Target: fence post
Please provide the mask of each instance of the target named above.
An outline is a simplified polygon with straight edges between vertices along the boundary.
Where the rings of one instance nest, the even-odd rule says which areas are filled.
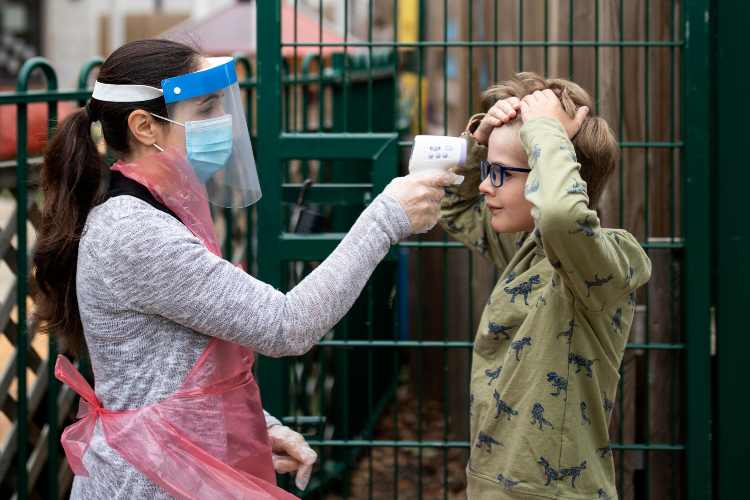
[[[742,145],[747,141],[747,128],[744,118],[750,114],[750,100],[735,97],[747,95],[747,70],[744,34],[750,20],[750,4],[742,1],[726,2],[719,4],[717,0],[714,20],[717,34],[716,68],[717,72],[716,98],[712,107],[716,114],[716,160],[708,169],[716,174],[717,212],[715,216],[716,244],[716,284],[717,347],[718,363],[716,391],[717,411],[717,498],[742,498],[745,494],[745,468],[750,432],[744,416],[750,407],[743,397],[738,398],[737,385],[747,371],[747,354],[750,349],[747,324],[747,293],[742,285],[750,280],[750,268],[747,263],[747,246],[750,241],[750,226],[744,218],[744,198],[750,178]]]
[[[78,84],[77,88],[80,90],[86,90],[88,87],[88,81],[92,72],[103,64],[104,60],[100,57],[96,57],[89,60],[84,64],[79,73]],[[82,107],[86,105],[86,100],[81,100],[77,102],[79,106]]]
[[[258,123],[263,123],[258,128],[258,163],[263,196],[258,205],[258,272],[260,279],[279,289],[282,287],[282,270],[277,261],[281,223],[280,199],[281,195],[281,163],[278,155],[281,126],[281,41],[280,0],[268,0],[257,3],[257,89]],[[280,418],[285,415],[288,407],[288,387],[285,361],[262,358],[259,362],[259,374],[261,391],[266,409]]]
[[[689,500],[710,499],[712,492],[711,427],[711,344],[710,340],[711,266],[710,214],[712,204],[710,199],[712,134],[710,100],[711,91],[710,36],[710,0],[687,0],[684,5],[684,40],[682,118],[683,122],[684,152],[683,216],[685,241],[685,277],[683,281],[685,302],[687,402],[686,406],[687,432],[686,440],[687,494]]]
[[[27,215],[28,193],[28,153],[27,149],[28,129],[28,103],[19,103],[17,109],[17,157],[16,168],[17,208],[16,212],[17,238],[17,337],[16,341],[17,359],[17,455],[17,490],[19,499],[24,500],[28,495],[27,455],[28,419],[27,382],[26,373],[29,344],[27,319],[28,269]],[[16,88],[17,92],[27,92],[31,74],[37,69],[41,69],[45,75],[48,90],[57,90],[57,75],[47,59],[35,57],[26,61],[20,69]],[[50,339],[49,352],[50,385],[47,397],[50,402],[49,429],[49,458],[53,459],[51,445],[57,442],[57,410],[56,405],[58,384],[51,384],[54,379],[54,364],[52,360],[56,352],[54,340]],[[48,118],[50,124],[57,121],[57,103],[53,101],[48,104]],[[56,469],[55,480],[49,487],[56,489]]]

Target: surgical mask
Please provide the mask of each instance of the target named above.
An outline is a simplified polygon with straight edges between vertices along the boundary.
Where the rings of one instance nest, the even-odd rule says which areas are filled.
[[[224,167],[232,152],[233,138],[232,116],[228,114],[215,118],[200,120],[188,121],[184,124],[175,121],[158,115],[152,114],[156,117],[184,127],[186,131],[186,155],[198,178],[204,183],[213,175]]]

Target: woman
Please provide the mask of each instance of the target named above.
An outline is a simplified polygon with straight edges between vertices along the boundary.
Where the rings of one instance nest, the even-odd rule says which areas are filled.
[[[48,332],[61,336],[69,347],[88,350],[95,379],[95,393],[63,357],[55,373],[82,394],[82,420],[67,429],[62,440],[75,475],[72,498],[282,498],[289,496],[274,485],[274,472],[297,472],[297,485],[304,489],[316,456],[300,436],[263,411],[251,370],[254,352],[274,357],[305,354],[347,311],[390,246],[411,233],[426,231],[436,223],[443,186],[456,180],[454,175],[396,179],[372,202],[329,258],[286,296],[221,259],[210,219],[208,201],[224,206],[245,206],[261,197],[232,63],[204,58],[190,47],[166,40],[144,40],[123,45],[103,63],[90,103],[61,123],[46,152],[42,178],[45,201],[35,261],[38,289],[36,314]],[[105,141],[118,158],[109,176],[89,133],[92,122],[100,121]]]

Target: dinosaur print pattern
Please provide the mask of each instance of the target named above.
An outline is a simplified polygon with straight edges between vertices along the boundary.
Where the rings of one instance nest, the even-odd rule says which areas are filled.
[[[520,361],[520,355],[524,348],[531,346],[531,337],[526,336],[518,340],[511,343],[511,347],[515,352],[516,361]]]
[[[541,284],[541,279],[539,274],[530,277],[527,281],[520,284],[514,287],[505,287],[504,290],[506,294],[511,295],[511,303],[515,303],[515,300],[518,295],[522,295],[524,298],[524,302],[526,306],[529,306],[528,300],[528,296],[533,289],[534,285],[538,285]]]
[[[612,455],[612,451],[611,446],[607,445],[599,448],[598,447],[597,452],[602,459],[603,459],[611,455]]]
[[[604,489],[600,488],[597,492],[597,496],[598,500],[612,500],[612,497],[608,495]]]
[[[582,401],[580,403],[580,408],[582,423],[582,425],[591,425],[591,421],[587,413],[587,406],[586,402]]]
[[[612,317],[611,324],[613,328],[618,334],[622,334],[622,321],[623,311],[621,307],[616,310],[616,311]]]
[[[535,144],[532,148],[530,159],[534,161],[536,161],[540,158],[542,151],[541,147],[540,146]]]
[[[540,187],[540,183],[538,179],[534,179],[534,180],[526,184],[525,189],[525,195],[533,194],[534,193],[538,191]]]
[[[531,413],[531,424],[539,427],[539,430],[544,430],[545,425],[551,427],[549,428],[554,428],[551,422],[548,421],[544,416],[544,408],[542,404],[536,401],[533,406]]]
[[[518,412],[505,402],[501,398],[499,393],[494,389],[493,396],[495,400],[496,412],[495,418],[497,419],[502,415],[506,416],[507,420],[510,421],[513,416],[517,416]]]
[[[489,380],[487,385],[489,385],[497,379],[501,373],[502,367],[498,367],[498,368],[494,370],[490,370],[490,369],[485,370],[485,374],[488,378],[488,380]]]
[[[550,486],[551,482],[559,480],[559,475],[558,471],[551,466],[546,458],[542,456],[537,463],[543,466],[544,470],[543,473],[546,480],[545,486]]]
[[[475,446],[477,448],[484,449],[488,453],[492,453],[492,446],[498,446],[503,447],[503,444],[499,442],[491,436],[485,433],[480,431],[478,434]]]
[[[550,395],[555,396],[559,396],[565,391],[565,398],[567,398],[568,380],[555,372],[553,371],[547,374],[547,380],[552,386],[554,392],[550,393]]]
[[[628,272],[625,277],[624,280],[624,289],[627,289],[631,287],[631,283],[633,279],[635,276],[635,269],[631,266],[629,266]]]
[[[575,319],[571,319],[568,325],[568,329],[564,331],[559,333],[556,338],[564,337],[568,338],[567,339],[567,343],[570,344],[572,340],[573,335],[575,326]]]
[[[587,461],[583,461],[580,465],[566,468],[561,468],[559,471],[559,480],[561,481],[567,478],[571,478],[571,484],[572,488],[575,488],[575,482],[577,478],[581,476],[583,472],[587,467]]]
[[[595,287],[600,287],[608,283],[613,279],[612,273],[605,277],[601,278],[595,273],[593,280],[584,280],[587,287],[587,297],[590,297],[591,289]]]
[[[522,483],[524,481],[515,481],[511,479],[507,478],[502,474],[497,474],[497,481],[502,484],[505,490],[511,490],[517,485]]]
[[[588,237],[592,237],[596,236],[598,223],[597,223],[596,219],[590,216],[588,216],[576,221],[577,229],[569,231],[570,234],[574,234],[581,233]]]
[[[511,331],[517,327],[513,326],[501,325],[494,322],[490,321],[488,325],[488,333],[495,335],[495,340],[499,340],[499,335],[503,335],[509,341],[511,337]]]
[[[575,180],[572,186],[568,188],[567,193],[570,194],[586,194],[587,190],[586,185]]]
[[[572,488],[575,488],[576,479],[580,477],[587,467],[587,462],[583,461],[580,465],[566,468],[562,468],[558,471],[551,466],[546,458],[542,456],[537,463],[544,468],[543,473],[546,480],[545,486],[549,486],[554,481],[563,481],[570,477]]]
[[[577,162],[577,157],[575,151],[575,149],[567,145],[561,145],[559,150],[566,151],[568,154],[569,159],[573,162]]]
[[[592,367],[594,362],[598,360],[594,359],[588,359],[581,355],[573,352],[570,352],[568,356],[568,362],[576,367],[575,373],[577,374],[581,372],[581,370],[585,370],[585,374],[590,378],[591,378],[593,374]]]
[[[614,402],[609,399],[608,398],[606,394],[607,393],[603,393],[603,408],[605,412],[608,416],[611,415],[612,412],[614,408]]]

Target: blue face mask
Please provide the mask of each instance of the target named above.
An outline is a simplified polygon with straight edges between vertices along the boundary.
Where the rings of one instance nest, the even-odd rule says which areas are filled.
[[[229,113],[220,117],[202,120],[189,121],[184,124],[156,115],[155,116],[185,127],[186,131],[186,155],[198,178],[205,183],[210,177],[223,168],[231,155],[233,144],[233,134],[232,117]]]
[[[205,182],[218,171],[224,168],[232,152],[233,131],[231,114],[227,114],[220,117],[210,119],[186,122],[186,147],[187,157],[201,181]]]

